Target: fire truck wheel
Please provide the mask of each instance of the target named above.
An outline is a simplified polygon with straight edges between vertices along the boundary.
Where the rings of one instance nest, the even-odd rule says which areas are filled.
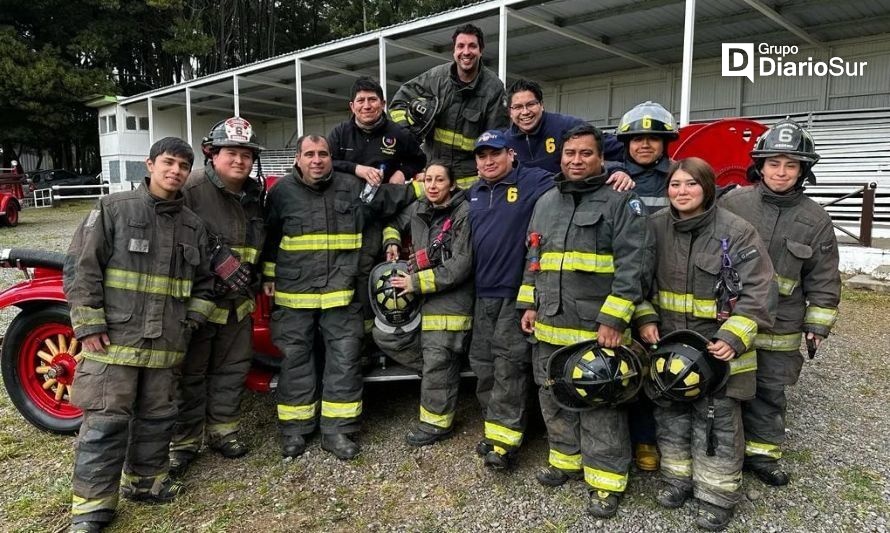
[[[74,337],[67,308],[63,305],[52,304],[37,308],[33,307],[24,309],[14,318],[7,331],[3,343],[0,363],[4,384],[12,402],[26,420],[43,431],[66,434],[74,433],[81,423],[82,411],[70,403],[71,388],[76,386],[73,381],[76,364],[81,358],[81,345]]]
[[[19,221],[19,211],[16,205],[12,202],[10,202],[6,210],[6,214],[0,217],[0,222],[4,225],[11,227],[17,226]]]

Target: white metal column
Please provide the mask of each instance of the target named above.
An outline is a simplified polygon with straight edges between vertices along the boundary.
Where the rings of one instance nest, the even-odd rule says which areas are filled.
[[[301,66],[301,62],[299,58],[294,58],[295,80],[295,100],[296,110],[297,132],[298,136],[303,136],[303,120],[302,97]]]
[[[695,0],[686,0],[685,6],[684,41],[681,81],[680,114],[680,127],[688,125],[690,117],[691,81],[695,17]]]
[[[187,86],[185,90],[186,106],[186,140],[190,146],[192,144],[192,122],[191,99],[191,88]]]
[[[498,75],[502,82],[506,85],[507,81],[507,28],[508,10],[505,3],[502,2],[499,8],[499,30],[498,55]]]
[[[383,92],[384,105],[387,100],[387,61],[386,40],[381,32],[378,39],[379,59],[379,82]]]
[[[149,131],[148,133],[149,137],[149,145],[152,145],[154,142],[154,135],[155,127],[154,129],[153,108],[153,98],[148,97],[147,102],[148,111]]]
[[[233,79],[233,100],[234,116],[240,116],[240,111],[239,88],[239,83],[238,76],[234,74]]]

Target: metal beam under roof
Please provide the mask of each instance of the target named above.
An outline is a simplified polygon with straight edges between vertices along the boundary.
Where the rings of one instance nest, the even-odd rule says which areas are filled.
[[[789,21],[773,9],[759,0],[742,0],[748,5],[761,13],[769,19],[778,24],[807,42],[812,45],[820,47],[824,44],[813,37],[803,29]]]
[[[664,66],[640,56],[627,52],[606,44],[598,40],[585,36],[577,32],[563,28],[532,15],[518,12],[514,10],[508,10],[509,15],[523,21],[546,29],[561,36],[571,39],[586,45],[609,53],[652,68],[662,69]]]

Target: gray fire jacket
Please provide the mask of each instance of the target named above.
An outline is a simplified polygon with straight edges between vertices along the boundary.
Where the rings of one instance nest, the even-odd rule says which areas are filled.
[[[504,130],[509,126],[505,90],[502,82],[492,70],[481,66],[478,76],[469,85],[459,82],[453,61],[431,69],[406,82],[396,93],[389,107],[390,118],[397,124],[407,126],[407,110],[411,100],[419,96],[438,97],[439,106],[431,139],[424,139],[429,161],[441,160],[452,169],[460,188],[467,189],[477,178],[477,170],[473,151],[476,138],[486,131],[491,129]]]
[[[154,368],[167,368],[181,364],[190,336],[188,318],[199,324],[206,321],[215,305],[210,301],[213,283],[206,256],[207,234],[201,219],[185,206],[181,195],[175,200],[161,200],[149,194],[147,183],[136,190],[112,194],[101,199],[78,229],[69,249],[65,267],[65,291],[71,311],[72,326],[78,339],[97,333],[107,333],[111,342],[104,353],[85,352],[86,358],[106,363]]]
[[[644,206],[634,192],[615,192],[605,182],[609,175],[605,173],[579,182],[567,181],[561,173],[555,177],[557,186],[543,195],[536,204],[527,232],[541,234],[540,248],[537,252],[541,270],[533,271],[530,265],[535,255],[534,249],[529,251],[527,264],[517,300],[519,308],[536,308],[535,337],[540,341],[556,345],[568,345],[595,338],[598,325],[604,324],[620,331],[627,331],[636,305],[644,298],[642,280],[651,269],[652,245]]]
[[[384,230],[384,247],[393,244],[401,245],[401,233],[409,228],[414,249],[427,249],[442,230],[446,220],[451,220],[451,227],[443,236],[443,261],[435,267],[412,273],[412,281],[416,291],[423,296],[421,329],[429,331],[469,331],[472,326],[472,316],[474,297],[472,269],[473,255],[469,221],[469,209],[465,191],[458,190],[452,197],[448,204],[443,206],[433,206],[427,199],[420,200],[402,211]]]
[[[779,293],[778,308],[774,326],[758,335],[757,347],[778,351],[797,351],[800,345],[800,332],[812,332],[826,338],[837,319],[841,288],[838,245],[830,218],[821,206],[803,194],[802,188],[785,195],[777,195],[760,183],[756,186],[735,189],[721,198],[720,204],[753,224],[767,248],[775,270]]]

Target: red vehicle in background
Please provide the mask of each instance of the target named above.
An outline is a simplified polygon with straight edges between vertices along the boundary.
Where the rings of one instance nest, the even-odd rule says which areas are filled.
[[[0,292],[0,310],[16,306],[21,310],[10,323],[3,340],[0,362],[4,384],[13,403],[25,419],[40,429],[57,433],[72,433],[80,426],[81,411],[69,403],[75,367],[80,357],[80,344],[73,336],[67,303],[62,288],[62,271],[64,256],[58,253],[27,249],[1,249],[0,254],[0,267],[21,269],[26,279]],[[746,170],[751,162],[749,154],[757,138],[767,129],[757,122],[740,119],[727,119],[708,124],[695,124],[680,130],[680,138],[669,146],[671,158],[678,159],[693,156],[702,157],[712,165],[717,173],[719,185],[746,184]],[[254,315],[253,345],[255,354],[253,366],[247,380],[248,389],[259,392],[268,392],[275,388],[277,367],[281,354],[272,343],[269,328],[271,306],[267,297],[259,295]],[[372,364],[365,375],[365,381],[383,381],[419,379],[418,374],[386,361],[381,355],[370,358]],[[14,200],[18,210],[18,197],[6,199],[6,203]],[[6,209],[6,219],[13,212]],[[18,220],[15,210],[14,223]]]
[[[18,164],[16,160],[12,160],[6,165],[0,159],[0,226],[5,226],[14,227],[18,225],[19,219],[19,215],[23,206],[23,199],[25,198],[26,180],[22,167]]]

